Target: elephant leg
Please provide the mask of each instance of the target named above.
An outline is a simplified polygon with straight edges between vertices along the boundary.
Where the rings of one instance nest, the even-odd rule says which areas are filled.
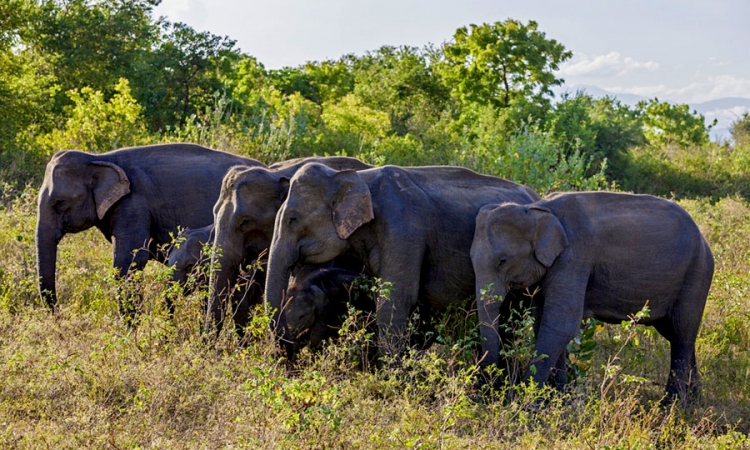
[[[118,294],[120,312],[128,324],[133,325],[137,310],[142,300],[135,295],[128,279],[130,271],[142,271],[149,259],[148,242],[148,236],[113,236],[114,258],[114,266],[118,272],[118,278],[126,281],[125,285],[120,287]]]
[[[419,273],[413,273],[410,267],[391,262],[391,267],[383,272],[381,277],[382,285],[376,297],[376,316],[379,333],[379,344],[384,355],[397,356],[408,344],[410,339],[408,325],[410,315],[417,303],[419,291]],[[413,274],[413,276],[403,276],[407,274]]]
[[[536,356],[525,373],[524,380],[531,378],[535,382],[541,385],[549,380],[553,370],[562,371],[565,364],[564,359],[567,345],[579,330],[583,314],[583,309],[585,294],[585,276],[564,275],[564,279],[573,281],[573,283],[558,287],[553,285],[552,289],[546,288],[543,310],[539,326],[535,348]],[[555,373],[555,384],[565,381],[561,374]],[[575,283],[576,278],[580,283]]]
[[[676,331],[672,318],[668,317],[652,323],[656,330],[670,342],[670,371],[666,387],[666,396],[663,401],[665,405],[679,398],[686,400],[693,394],[697,392],[700,382],[696,364],[695,347],[695,340],[682,340]]]
[[[557,360],[551,370],[550,376],[548,381],[551,386],[558,389],[563,388],[567,383],[567,359],[568,355],[566,343],[566,348]],[[541,293],[539,289],[533,296],[533,301],[528,301],[524,308],[533,307],[534,315],[534,323],[533,328],[535,336],[538,340],[542,316],[544,309],[544,297]],[[528,290],[532,292],[535,287]]]

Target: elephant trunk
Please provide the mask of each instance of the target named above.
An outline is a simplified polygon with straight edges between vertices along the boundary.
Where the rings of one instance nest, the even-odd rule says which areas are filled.
[[[494,277],[484,277],[478,276],[476,282],[476,298],[482,345],[482,349],[484,354],[482,366],[487,367],[493,365],[497,365],[499,361],[500,341],[499,325],[501,306],[502,300],[506,297],[507,292],[503,283],[499,283]]]
[[[55,274],[56,270],[57,250],[57,246],[63,235],[60,229],[53,225],[48,224],[46,219],[42,214],[38,214],[38,220],[36,228],[36,247],[37,273],[39,280],[39,289],[41,297],[47,304],[50,308],[54,308],[57,302]]]
[[[270,251],[267,275],[265,297],[267,305],[274,311],[274,332],[284,347],[290,360],[294,358],[295,346],[287,325],[284,310],[286,299],[286,289],[288,285],[292,268],[300,257],[295,245],[285,245],[275,238]]]
[[[214,244],[220,251],[220,255],[214,254],[211,259],[211,266],[209,282],[209,295],[205,328],[206,330],[215,329],[217,333],[221,331],[225,314],[231,302],[233,288],[239,277],[239,268],[243,261],[241,250],[235,245],[228,245],[219,239],[220,234],[217,232]]]

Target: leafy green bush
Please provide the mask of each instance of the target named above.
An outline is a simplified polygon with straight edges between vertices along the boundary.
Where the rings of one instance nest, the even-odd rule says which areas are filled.
[[[128,80],[123,78],[113,87],[116,93],[110,100],[105,100],[102,92],[87,87],[67,92],[72,104],[63,129],[54,129],[49,135],[39,137],[39,142],[51,152],[62,149],[75,149],[93,152],[104,152],[122,147],[140,145],[152,142],[154,138],[148,132],[142,114],[142,108],[132,96]]]

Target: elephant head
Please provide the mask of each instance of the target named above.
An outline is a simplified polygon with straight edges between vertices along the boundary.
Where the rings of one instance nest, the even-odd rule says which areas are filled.
[[[184,230],[178,235],[177,242],[174,247],[170,250],[167,260],[167,265],[173,268],[172,280],[184,285],[188,280],[189,275],[196,265],[199,265],[204,257],[203,252],[204,246],[211,241],[213,233],[213,224],[201,228]],[[201,282],[206,282],[204,278]]]
[[[287,194],[289,179],[279,173],[262,168],[237,166],[229,170],[224,178],[220,195],[214,207],[214,216],[215,232],[213,243],[221,250],[219,254],[214,256],[212,262],[219,268],[212,273],[210,282],[209,317],[206,324],[208,327],[212,319],[217,325],[222,322],[223,308],[219,307],[224,297],[233,291],[233,284],[237,281],[242,270],[259,258],[271,243],[275,217]],[[262,283],[264,275],[260,272],[255,275],[255,281]]]
[[[477,216],[475,236],[471,248],[471,256],[476,278],[476,294],[480,331],[488,364],[495,364],[500,346],[497,321],[500,314],[500,299],[505,298],[509,290],[528,287],[540,281],[557,258],[569,244],[565,231],[560,222],[548,209],[529,205],[519,205],[512,202],[499,205],[487,205],[481,208]]]
[[[288,351],[291,338],[286,327],[284,310],[285,292],[293,268],[300,264],[321,264],[331,261],[347,251],[349,237],[362,226],[374,218],[371,194],[368,187],[355,170],[336,171],[320,164],[306,164],[290,180],[289,194],[276,217],[273,239],[270,250],[266,291],[266,299],[269,305],[276,310],[277,332],[284,335]]]
[[[57,245],[65,234],[83,231],[103,221],[107,213],[119,199],[130,193],[130,182],[124,171],[116,164],[104,161],[96,161],[96,156],[76,151],[61,151],[54,155],[46,168],[44,180],[39,192],[36,237],[37,265],[40,293],[51,308],[56,304],[56,295],[55,274],[57,254]]]

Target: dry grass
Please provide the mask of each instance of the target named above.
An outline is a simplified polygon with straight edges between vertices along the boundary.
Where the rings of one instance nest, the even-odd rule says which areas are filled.
[[[368,339],[366,331],[354,329],[319,354],[304,353],[299,367],[290,372],[265,333],[266,316],[259,310],[249,331],[256,337],[244,348],[230,334],[222,337],[217,350],[204,344],[200,331],[200,293],[183,298],[170,287],[165,268],[152,263],[136,285],[145,300],[140,325],[135,331],[124,325],[116,310],[116,282],[111,275],[110,245],[95,231],[66,237],[61,245],[58,282],[62,305],[53,315],[36,298],[33,239],[33,196],[31,192],[0,213],[0,448],[505,448],[511,445],[520,448],[750,448],[750,351],[750,299],[750,203],[730,196],[714,204],[700,199],[680,202],[697,219],[716,256],[717,269],[698,343],[698,355],[703,381],[702,398],[688,409],[657,407],[667,377],[668,344],[647,327],[638,327],[626,345],[621,327],[610,326],[596,334],[598,345],[589,374],[564,394],[519,391],[512,402],[476,400],[472,391],[475,360],[450,343],[407,355],[397,364],[359,370],[361,344]],[[601,388],[609,358],[621,347],[621,371],[612,387],[604,392]],[[166,295],[177,295],[175,318],[168,318],[163,306]],[[550,401],[539,414],[532,406],[540,394]]]

